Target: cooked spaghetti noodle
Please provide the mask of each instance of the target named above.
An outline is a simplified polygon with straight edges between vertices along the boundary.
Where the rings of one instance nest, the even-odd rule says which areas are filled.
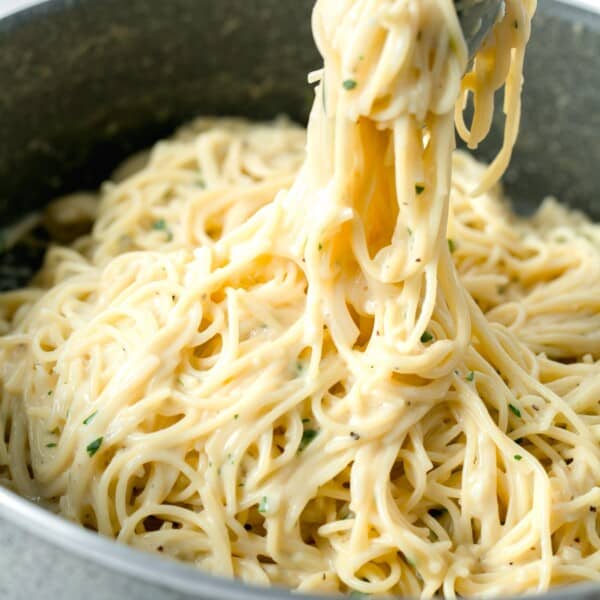
[[[452,0],[318,0],[312,23],[325,68],[310,78],[317,84],[305,155],[305,132],[283,120],[265,125],[203,118],[129,163],[101,190],[93,232],[68,247],[53,246],[32,285],[0,298],[0,472],[4,484],[76,522],[141,549],[159,551],[217,574],[307,591],[454,597],[519,593],[600,577],[600,552],[596,508],[600,503],[600,311],[600,228],[549,200],[531,221],[513,216],[496,183],[507,164],[518,129],[523,57],[535,1],[512,0],[466,76],[467,53]],[[455,106],[459,133],[475,147],[490,127],[494,92],[505,84],[506,144],[489,169],[454,151]],[[86,219],[95,209],[89,198],[70,197],[49,214],[56,228],[65,214]],[[469,128],[461,116],[468,95],[474,96],[475,116]]]

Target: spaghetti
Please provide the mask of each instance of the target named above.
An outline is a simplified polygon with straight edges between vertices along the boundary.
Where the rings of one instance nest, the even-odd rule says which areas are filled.
[[[93,232],[69,246],[53,246],[32,285],[0,297],[0,472],[4,484],[76,522],[144,550],[162,552],[216,574],[307,591],[454,597],[521,593],[600,577],[600,548],[596,510],[600,502],[600,408],[598,402],[600,339],[600,228],[549,200],[530,221],[514,216],[496,183],[508,163],[518,129],[523,57],[535,1],[512,0],[466,76],[467,52],[452,0],[318,0],[312,23],[325,68],[310,77],[317,89],[306,142],[303,130],[285,121],[257,125],[237,120],[201,119],[128,164],[100,191]],[[454,123],[472,148],[484,138],[490,126],[494,92],[505,84],[505,146],[487,169],[454,149]],[[89,219],[94,203],[74,197],[59,201]],[[471,95],[476,112],[470,127],[462,121],[462,110]],[[53,208],[51,219],[70,212]]]

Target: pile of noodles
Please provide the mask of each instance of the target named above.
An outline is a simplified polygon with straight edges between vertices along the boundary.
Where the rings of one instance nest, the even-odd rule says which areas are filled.
[[[93,231],[68,246],[53,246],[31,286],[0,296],[0,478],[4,484],[76,522],[141,549],[162,552],[213,573],[309,591],[456,597],[519,593],[600,576],[600,546],[596,513],[600,498],[600,228],[549,200],[531,221],[514,217],[496,184],[507,164],[518,131],[523,58],[535,1],[507,0],[506,12],[464,77],[468,56],[452,0],[318,0],[312,23],[325,68],[310,78],[318,86],[307,134],[285,121],[263,124],[202,118],[128,164],[96,195],[61,198],[45,216],[56,230],[93,217]],[[455,128],[474,147],[490,127],[495,90],[505,85],[506,144],[488,169],[454,150]],[[461,113],[471,95],[476,117],[467,127]]]

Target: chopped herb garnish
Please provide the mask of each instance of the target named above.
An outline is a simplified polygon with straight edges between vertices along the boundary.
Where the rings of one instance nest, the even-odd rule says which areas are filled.
[[[57,443],[53,442],[46,444],[46,448],[53,448],[57,447]]]
[[[324,246],[320,243],[319,242],[318,249],[320,251],[322,251],[323,247]]]
[[[357,87],[357,83],[355,80],[351,79],[347,79],[342,84],[344,89],[348,91],[355,89]]]
[[[47,394],[48,396],[52,396],[53,392],[52,390],[49,390]]]
[[[302,421],[303,424],[309,423],[312,420],[309,418],[303,418]]]
[[[361,435],[356,432],[351,432],[350,435],[351,438],[356,441],[360,440]]]
[[[415,191],[417,195],[421,195],[425,190],[425,186],[422,184],[416,184],[415,187]]]
[[[514,22],[514,27],[515,29],[519,29],[519,24],[518,20],[515,19]]]
[[[520,418],[521,416],[521,411],[517,407],[512,404],[510,404],[508,405],[511,412],[516,416]]]
[[[259,505],[258,510],[261,513],[266,513],[268,510],[268,498],[264,495],[261,500]]]
[[[450,253],[454,253],[456,249],[456,244],[453,239],[448,239],[448,245]]]
[[[167,228],[166,222],[164,219],[160,219],[152,223],[152,229],[159,231],[165,231]]]
[[[89,456],[92,457],[97,453],[101,446],[103,441],[103,437],[99,437],[88,445],[86,448],[86,450]]]
[[[411,235],[412,237],[413,232],[411,228],[409,227],[407,227],[407,231],[410,237]]]
[[[85,419],[83,420],[83,424],[86,425],[87,425],[95,418],[98,413],[98,411],[96,410]]]
[[[304,450],[318,435],[318,430],[308,429],[303,432],[299,448],[300,452]]]
[[[234,420],[240,419],[239,418],[239,414],[235,414],[234,416]]]
[[[421,341],[424,345],[425,344],[432,341],[434,338],[434,337],[429,331],[425,331],[421,337]]]
[[[518,455],[514,455],[514,459],[518,461],[521,461],[523,457],[521,455],[517,454]]]
[[[473,382],[474,378],[475,375],[473,371],[472,371],[466,376],[466,380],[470,382]]]

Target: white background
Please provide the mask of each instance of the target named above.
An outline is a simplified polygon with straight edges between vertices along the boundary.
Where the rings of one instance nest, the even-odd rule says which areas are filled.
[[[37,4],[41,0],[0,0],[0,17],[11,12],[30,5]],[[600,8],[600,0],[564,0],[571,3],[586,6],[594,6]],[[544,2],[544,0],[539,0],[540,2]]]

